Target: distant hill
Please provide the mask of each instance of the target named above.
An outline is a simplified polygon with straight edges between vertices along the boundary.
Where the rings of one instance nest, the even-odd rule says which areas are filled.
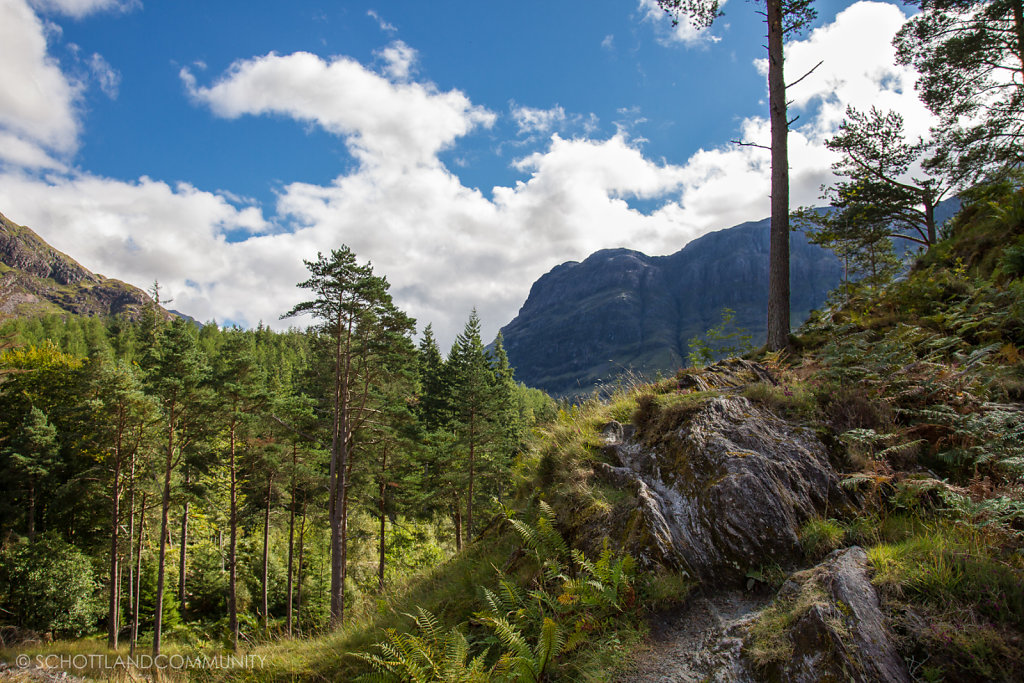
[[[753,334],[755,344],[764,344],[768,285],[769,218],[706,234],[672,255],[653,257],[627,249],[600,250],[583,261],[560,264],[536,281],[518,315],[502,329],[505,347],[519,381],[560,396],[588,393],[599,383],[612,381],[627,371],[651,377],[659,372],[669,373],[687,364],[688,341],[720,322],[722,307],[735,310],[735,324]],[[791,318],[794,326],[800,324],[841,280],[842,267],[833,253],[809,243],[801,232],[791,233]],[[941,221],[950,218],[960,206],[954,199],[938,212]]]
[[[69,256],[53,248],[31,229],[14,223],[0,213],[0,312],[10,315],[29,316],[63,312],[91,316],[101,316],[123,314],[131,318],[138,318],[145,306],[153,304],[151,298],[142,290],[132,285],[91,272]],[[171,313],[164,310],[164,316],[172,317]]]

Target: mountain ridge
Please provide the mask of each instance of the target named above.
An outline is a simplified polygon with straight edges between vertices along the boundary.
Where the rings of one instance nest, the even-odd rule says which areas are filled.
[[[29,227],[14,223],[0,212],[0,313],[21,316],[34,316],[60,312],[90,316],[124,315],[132,319],[138,318],[146,306],[153,305],[152,299],[143,290],[128,283],[94,273],[70,256],[52,247]],[[175,316],[161,307],[162,315],[169,318]]]
[[[688,342],[720,322],[723,307],[735,311],[735,327],[751,333],[755,344],[763,343],[766,325],[770,218],[711,232],[691,241],[674,254],[653,257],[629,248],[600,249],[581,261],[562,262],[536,280],[516,317],[501,329],[507,354],[519,380],[558,396],[583,395],[624,375],[635,374],[649,378],[687,365]],[[791,318],[795,327],[826,300],[827,294],[841,282],[842,265],[831,251],[809,243],[802,231],[790,235]],[[959,210],[958,200],[947,200],[936,215],[941,223]]]

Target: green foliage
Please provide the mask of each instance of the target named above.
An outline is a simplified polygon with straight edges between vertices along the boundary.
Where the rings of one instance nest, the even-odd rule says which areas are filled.
[[[5,616],[4,620],[21,628],[67,636],[81,636],[91,631],[101,610],[96,597],[98,585],[94,579],[90,559],[78,549],[54,536],[47,535],[32,543],[12,543],[0,553],[0,608]]]
[[[841,546],[845,536],[845,530],[840,523],[833,519],[813,518],[802,525],[799,533],[800,541],[806,555],[813,559],[820,558]]]
[[[617,556],[607,546],[595,562],[571,549],[553,525],[553,510],[541,502],[535,524],[517,518],[506,508],[506,520],[522,541],[536,570],[530,587],[525,588],[509,576],[499,573],[496,588],[480,587],[485,609],[475,614],[475,622],[487,628],[492,635],[481,639],[467,638],[458,627],[445,632],[434,615],[420,607],[412,617],[417,633],[399,633],[392,629],[385,632],[385,640],[376,644],[377,654],[358,653],[354,656],[370,664],[375,672],[364,680],[540,681],[549,679],[560,665],[559,658],[614,625],[616,616],[633,604],[635,564],[629,555]],[[488,655],[496,649],[496,659]],[[484,662],[494,662],[488,669]]]
[[[417,608],[417,614],[408,616],[412,618],[419,634],[399,633],[393,629],[385,630],[385,641],[375,644],[379,654],[356,652],[353,656],[366,662],[372,667],[373,673],[360,676],[358,680],[372,682],[469,683],[492,680],[484,664],[485,654],[470,659],[470,648],[468,640],[457,627],[444,632],[435,616],[422,608]]]
[[[719,323],[705,332],[703,338],[697,337],[691,338],[688,343],[690,350],[688,356],[689,363],[694,367],[703,367],[720,358],[740,356],[753,350],[752,337],[746,330],[735,325],[735,311],[729,308],[722,308],[721,313],[721,319]]]
[[[1024,95],[1020,76],[1021,64],[1019,37],[1024,29],[1019,2],[1009,1],[966,0],[958,2],[920,2],[921,11],[906,22],[894,40],[899,64],[912,65],[920,75],[916,87],[924,103],[940,120],[934,131],[937,138],[936,154],[930,159],[930,165],[947,168],[961,176],[976,179],[992,170],[1020,165],[1024,124],[1020,116]]]

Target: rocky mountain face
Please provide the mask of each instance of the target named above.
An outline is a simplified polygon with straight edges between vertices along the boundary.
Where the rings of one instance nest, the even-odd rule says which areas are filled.
[[[519,380],[557,396],[582,395],[631,371],[647,378],[687,365],[688,341],[721,322],[722,308],[735,310],[734,326],[752,334],[754,345],[764,344],[768,287],[769,218],[703,235],[672,255],[653,257],[624,248],[598,251],[581,262],[568,262],[557,266],[535,282],[517,317],[502,329],[506,351]],[[809,243],[802,231],[791,233],[791,321],[795,327],[804,321],[811,310],[820,307],[842,278],[842,265],[832,252]],[[936,219],[942,224],[960,210],[960,201],[954,197],[936,207]],[[893,244],[900,256],[919,248],[910,241],[896,239]]]
[[[39,315],[63,311],[80,315],[109,315],[124,314],[131,318],[136,318],[151,300],[145,292],[129,284],[93,273],[65,254],[54,249],[28,227],[19,226],[0,214],[0,313],[16,315]]]
[[[517,317],[502,329],[507,354],[519,380],[559,396],[587,392],[600,382],[608,382],[628,369],[649,376],[661,371],[670,372],[686,364],[689,338],[701,335],[720,321],[723,307],[735,310],[735,324],[753,334],[755,344],[764,343],[768,282],[769,220],[763,220],[708,234],[669,256],[654,257],[626,249],[600,250],[583,261],[561,264],[537,280]],[[840,282],[841,263],[830,252],[808,243],[802,233],[791,234],[791,286],[792,320],[797,325]]]

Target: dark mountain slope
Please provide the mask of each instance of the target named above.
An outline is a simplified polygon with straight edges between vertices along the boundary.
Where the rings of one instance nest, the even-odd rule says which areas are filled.
[[[0,213],[0,313],[19,315],[41,315],[58,312],[67,312],[80,315],[107,315],[124,314],[131,318],[137,317],[146,305],[151,303],[150,297],[140,289],[118,280],[106,278],[91,272],[69,256],[53,248],[28,227],[16,225]]]
[[[626,249],[600,250],[583,261],[560,264],[535,282],[517,317],[502,329],[505,345],[518,380],[556,395],[586,394],[598,383],[611,381],[628,370],[647,376],[673,371],[686,364],[689,340],[719,323],[723,307],[735,310],[735,324],[753,334],[755,344],[764,343],[768,285],[769,218],[704,235],[670,256],[654,257]],[[791,321],[798,326],[840,281],[843,269],[832,252],[808,243],[803,233],[791,233]],[[961,208],[956,197],[938,205],[935,218],[942,224]],[[894,240],[898,254],[918,248],[905,240]]]
[[[600,250],[583,261],[559,265],[536,282],[517,317],[502,330],[506,348],[519,380],[559,395],[588,391],[593,385],[631,370],[647,375],[684,366],[690,340],[718,322],[723,306],[736,310],[736,323],[763,339],[767,299],[768,219],[705,235],[675,254],[655,258],[628,249]],[[797,323],[841,280],[841,265],[831,253],[808,243],[801,233],[792,234],[791,278],[793,317]]]

